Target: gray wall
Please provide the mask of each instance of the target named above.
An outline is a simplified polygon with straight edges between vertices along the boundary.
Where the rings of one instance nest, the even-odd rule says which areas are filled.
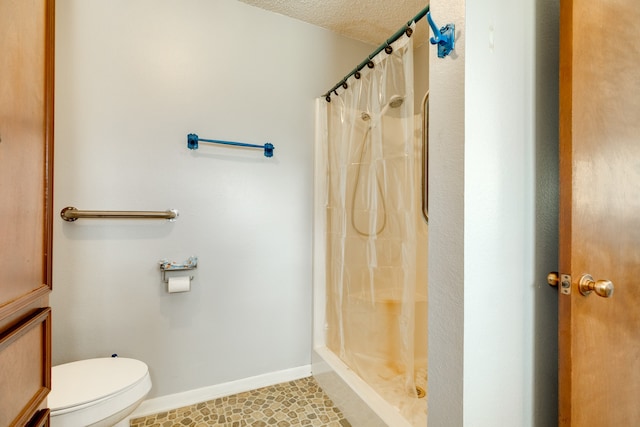
[[[179,209],[179,221],[81,220],[74,223],[54,222],[54,290],[51,301],[54,311],[53,364],[116,353],[145,361],[149,365],[154,385],[151,398],[310,364],[311,330],[312,151],[314,136],[314,98],[326,91],[369,52],[372,47],[342,38],[319,28],[231,0],[136,0],[70,0],[57,2],[56,89],[55,210],[71,205],[81,209],[150,210]],[[157,262],[164,257],[180,263],[195,254],[200,261],[190,293],[166,294]],[[266,159],[260,151],[203,145],[195,153],[186,149],[186,135],[192,131],[204,138],[276,145],[274,158]]]
[[[455,55],[443,60],[431,53],[431,152],[429,342],[429,425],[508,426],[545,426],[557,423],[557,337],[556,292],[546,284],[545,276],[557,266],[557,56],[558,2],[527,0],[523,2],[433,0],[431,6],[442,23],[455,22],[458,41]]]

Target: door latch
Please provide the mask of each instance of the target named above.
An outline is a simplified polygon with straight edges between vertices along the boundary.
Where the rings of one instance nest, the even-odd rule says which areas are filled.
[[[547,279],[548,284],[554,287],[559,287],[562,294],[567,295],[571,295],[571,276],[566,274],[560,274],[557,272],[552,272],[548,274]]]

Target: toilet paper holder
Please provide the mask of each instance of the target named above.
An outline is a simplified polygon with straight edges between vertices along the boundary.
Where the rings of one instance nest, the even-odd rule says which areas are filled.
[[[197,268],[198,257],[194,256],[190,256],[184,263],[180,264],[163,259],[159,261],[160,267],[162,274],[162,280],[166,283],[168,283],[168,279],[166,276],[167,272],[181,271],[190,270]],[[194,276],[189,276],[192,281]]]

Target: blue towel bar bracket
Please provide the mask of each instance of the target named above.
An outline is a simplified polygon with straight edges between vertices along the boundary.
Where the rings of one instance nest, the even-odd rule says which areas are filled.
[[[200,142],[229,145],[243,147],[255,148],[259,148],[264,149],[264,157],[273,157],[273,150],[276,148],[270,143],[265,143],[264,145],[260,145],[250,144],[238,142],[217,140],[205,139],[199,138],[197,134],[192,133],[187,135],[187,147],[192,150],[197,150],[199,147],[199,142]]]

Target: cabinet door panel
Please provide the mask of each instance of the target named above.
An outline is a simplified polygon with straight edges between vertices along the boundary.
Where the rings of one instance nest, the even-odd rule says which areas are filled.
[[[50,287],[51,155],[53,83],[53,3],[42,0],[0,0],[0,100],[0,203],[0,235],[2,239],[0,246],[0,317],[10,311],[22,308],[48,292]],[[6,306],[16,306],[9,310]]]
[[[50,409],[42,409],[35,415],[29,423],[27,427],[50,427]]]
[[[51,337],[50,308],[40,308],[19,324],[0,335],[0,366],[11,368],[0,370],[0,426],[23,426],[27,424],[51,388]]]

